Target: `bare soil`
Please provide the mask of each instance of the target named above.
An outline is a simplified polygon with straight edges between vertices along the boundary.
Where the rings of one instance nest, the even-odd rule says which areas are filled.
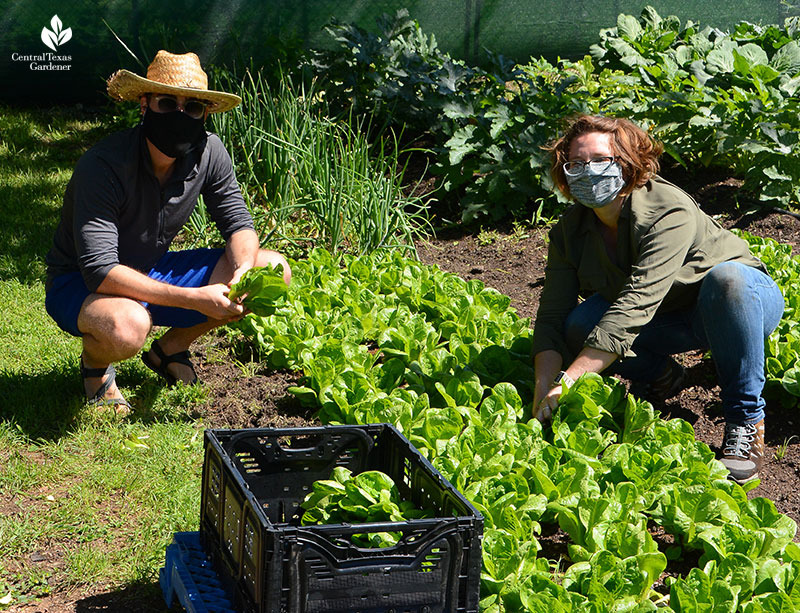
[[[228,344],[219,337],[210,337],[200,341],[193,347],[198,373],[207,390],[207,399],[194,410],[208,427],[239,427],[300,426],[315,423],[314,418],[287,390],[299,378],[295,373],[257,368],[246,372],[242,364],[250,362],[248,356],[236,355],[243,349]],[[468,279],[477,279],[511,297],[513,308],[523,317],[534,317],[542,287],[546,248],[546,229],[502,227],[476,232],[450,230],[420,243],[418,247],[421,260]],[[800,523],[800,417],[796,409],[788,410],[772,399],[768,401],[766,423],[766,459],[760,484],[750,495],[772,499],[780,511]],[[800,248],[800,221],[793,216],[775,212],[744,213],[754,204],[740,196],[738,180],[708,174],[693,182],[674,169],[666,175],[693,194],[709,214],[717,215],[726,227],[735,227],[793,245],[796,253]],[[658,408],[666,418],[679,417],[692,424],[699,439],[718,452],[724,426],[720,410],[719,391],[712,361],[697,351],[678,357],[688,370],[688,384],[679,395]],[[17,607],[13,611],[70,612],[145,612],[166,610],[155,579],[153,583],[115,588],[100,586],[78,592],[66,592],[55,586],[51,595],[30,605]],[[565,535],[556,530],[542,535],[545,556],[555,559],[566,552]],[[60,562],[58,552],[40,552],[24,563],[49,565],[56,570]],[[658,535],[654,528],[654,536],[669,547],[669,535]],[[679,575],[689,569],[671,567],[668,572]],[[733,203],[739,201],[739,206],[732,215]]]

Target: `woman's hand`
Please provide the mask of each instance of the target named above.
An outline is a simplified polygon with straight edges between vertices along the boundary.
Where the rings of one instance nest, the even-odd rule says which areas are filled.
[[[553,383],[562,366],[562,357],[557,351],[547,350],[534,355],[534,365],[536,380],[534,395],[534,416],[543,423],[550,420],[553,410],[557,406],[561,391],[561,385],[557,386]]]
[[[539,404],[535,416],[542,424],[549,422],[552,416],[552,412],[557,408],[562,391],[562,385],[556,385],[546,394]]]

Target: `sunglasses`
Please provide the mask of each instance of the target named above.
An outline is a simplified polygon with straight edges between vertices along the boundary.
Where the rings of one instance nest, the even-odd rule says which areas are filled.
[[[601,173],[608,169],[614,161],[614,157],[610,156],[602,156],[587,161],[579,160],[575,160],[569,161],[563,164],[563,168],[566,174],[570,176],[581,176],[586,170],[587,166],[592,171],[596,173]]]
[[[194,119],[199,119],[203,117],[207,107],[208,103],[199,100],[191,99],[186,101],[181,108],[176,97],[171,95],[155,95],[154,98],[157,110],[161,113],[168,113],[176,111],[180,109],[187,115]]]

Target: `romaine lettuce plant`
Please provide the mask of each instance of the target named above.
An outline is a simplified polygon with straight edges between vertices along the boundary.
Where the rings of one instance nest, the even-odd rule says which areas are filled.
[[[260,316],[265,316],[273,314],[277,305],[285,298],[288,287],[283,278],[283,268],[281,264],[276,267],[253,267],[246,271],[237,283],[232,286],[227,297],[232,301],[241,300],[242,304],[250,311]]]
[[[393,480],[383,472],[375,470],[367,471],[354,475],[345,467],[335,467],[331,479],[319,480],[312,483],[312,490],[300,504],[305,511],[301,519],[301,525],[324,524],[401,522],[412,519],[436,517],[432,511],[417,508],[413,502],[402,499]],[[390,547],[397,544],[401,536],[398,532],[375,531],[362,534],[354,534],[352,538],[353,543],[362,547]]]
[[[596,375],[584,375],[565,393],[548,429],[532,418],[530,328],[495,291],[394,254],[346,256],[338,264],[328,252],[315,249],[306,261],[292,262],[293,280],[284,302],[268,317],[249,316],[237,324],[254,339],[267,361],[302,371],[302,384],[291,391],[316,408],[323,423],[392,423],[485,515],[481,611],[748,611],[796,610],[800,605],[800,548],[793,542],[797,525],[766,499],[749,500],[746,489],[726,479],[727,472],[706,444],[696,441],[691,425],[680,419],[663,420],[650,404],[626,394],[622,383]],[[560,530],[568,540],[565,554],[556,560],[542,544],[542,535]],[[690,573],[671,579],[673,562],[700,560]],[[316,494],[319,500],[342,491],[341,483]],[[671,537],[668,546],[654,538],[655,531]],[[321,521],[333,521],[316,510]]]

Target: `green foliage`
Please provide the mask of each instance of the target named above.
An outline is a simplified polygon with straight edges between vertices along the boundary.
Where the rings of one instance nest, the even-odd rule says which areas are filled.
[[[746,189],[772,205],[796,205],[799,201],[797,187],[800,169],[796,163],[800,124],[795,94],[800,86],[800,47],[798,40],[798,18],[788,18],[783,26],[757,26],[742,21],[732,32],[723,32],[708,26],[702,27],[690,21],[682,27],[677,17],[661,18],[652,7],[645,7],[640,20],[628,15],[619,15],[617,27],[600,32],[601,41],[591,49],[600,68],[625,70],[637,77],[636,91],[630,96],[629,117],[652,127],[654,134],[668,144],[668,152],[685,166],[725,166],[744,176]]]
[[[542,147],[558,135],[561,120],[576,113],[602,113],[630,118],[646,127],[665,144],[667,154],[691,170],[713,165],[725,167],[745,178],[745,189],[769,205],[791,206],[800,203],[800,112],[795,95],[800,87],[800,36],[797,18],[787,19],[783,27],[740,23],[731,33],[689,22],[684,25],[674,16],[663,18],[651,7],[645,7],[640,18],[620,14],[616,27],[602,30],[589,58],[552,64],[540,58],[518,66],[502,57],[489,55],[488,68],[467,67],[438,50],[434,39],[424,34],[404,10],[392,18],[383,17],[376,35],[338,22],[328,29],[338,46],[314,66],[334,103],[345,108],[368,109],[391,121],[428,133],[436,143],[437,166],[444,187],[458,197],[462,221],[533,213],[533,218],[552,217],[562,205],[548,177],[548,157]]]
[[[237,283],[232,286],[228,294],[228,298],[233,301],[241,300],[242,304],[250,311],[260,316],[265,316],[273,314],[277,305],[281,303],[287,292],[288,287],[283,278],[283,267],[279,265],[275,267],[254,267],[245,272]]]
[[[418,509],[412,501],[403,500],[393,480],[383,472],[375,470],[365,471],[354,476],[346,467],[335,467],[331,479],[314,481],[312,489],[300,505],[305,511],[301,519],[301,525],[324,524],[342,524],[384,522],[402,522],[407,520],[434,517],[434,512]],[[365,547],[390,547],[396,545],[399,541],[401,534],[396,532],[355,533],[351,538],[355,545]]]
[[[398,140],[388,134],[375,145],[369,144],[366,134],[370,130],[369,117],[360,115],[350,123],[329,119],[325,104],[313,86],[308,89],[293,84],[287,76],[276,86],[270,86],[260,73],[247,72],[241,82],[231,73],[218,71],[218,89],[240,92],[244,103],[231,111],[212,116],[213,128],[229,148],[246,201],[252,213],[263,243],[278,238],[303,245],[322,244],[335,253],[347,251],[361,253],[379,249],[399,249],[414,253],[413,239],[427,226],[426,203],[417,197],[405,194],[403,187],[404,166],[399,162],[401,152]]]
[[[350,107],[350,99],[356,114],[367,113],[393,117],[420,130],[440,125],[444,118],[442,113],[454,96],[460,97],[467,82],[474,76],[475,71],[439,50],[434,36],[424,34],[416,21],[410,19],[407,9],[400,9],[393,18],[385,15],[377,19],[378,33],[373,34],[353,24],[346,24],[334,19],[326,30],[340,48],[318,52],[310,63],[316,73],[324,78],[325,94],[340,111]],[[437,125],[431,126],[431,119]]]
[[[800,320],[800,260],[792,255],[792,246],[785,244],[779,244],[773,239],[758,237],[745,232],[737,233],[748,242],[751,252],[762,261],[781,290],[785,303],[783,316],[778,326],[765,342],[765,359],[766,393],[776,393],[787,408],[800,405],[800,329],[797,324]]]
[[[546,179],[547,159],[542,147],[554,133],[553,118],[584,109],[572,107],[569,100],[557,96],[544,99],[539,95],[541,84],[501,57],[493,57],[492,69],[486,70],[467,66],[439,50],[433,37],[426,36],[404,9],[391,18],[384,16],[378,23],[379,33],[372,34],[356,26],[335,22],[327,29],[340,48],[319,55],[312,66],[320,78],[329,99],[342,108],[367,109],[390,121],[406,124],[418,132],[430,132],[437,142],[437,170],[442,176],[445,189],[459,195],[463,209],[462,220],[469,221],[488,216],[495,220],[522,209],[528,201],[553,199]]]
[[[727,478],[727,471],[707,445],[696,440],[691,425],[679,419],[662,420],[650,404],[628,395],[619,381],[586,374],[564,393],[548,429],[531,417],[532,373],[529,321],[517,318],[507,298],[475,281],[468,282],[394,253],[342,258],[339,264],[324,250],[314,250],[307,260],[292,263],[293,279],[285,302],[269,317],[249,316],[239,323],[273,365],[303,371],[302,384],[291,391],[316,408],[323,423],[392,422],[484,516],[482,611],[653,611],[668,599],[673,610],[699,611],[736,602],[740,610],[760,610],[796,600],[799,553],[793,542],[797,526],[767,499],[748,499],[747,491]],[[671,584],[669,594],[652,589],[670,563],[689,554],[700,556],[700,566]],[[567,554],[559,561],[541,558],[540,536],[558,527],[569,536]],[[315,502],[348,492],[336,477],[311,495]],[[653,537],[653,526],[672,536],[675,545],[662,552]],[[330,521],[331,498],[313,516],[316,521]],[[368,518],[367,505],[346,503]],[[380,502],[382,495],[375,490],[367,497]],[[353,494],[357,503],[366,495]]]

